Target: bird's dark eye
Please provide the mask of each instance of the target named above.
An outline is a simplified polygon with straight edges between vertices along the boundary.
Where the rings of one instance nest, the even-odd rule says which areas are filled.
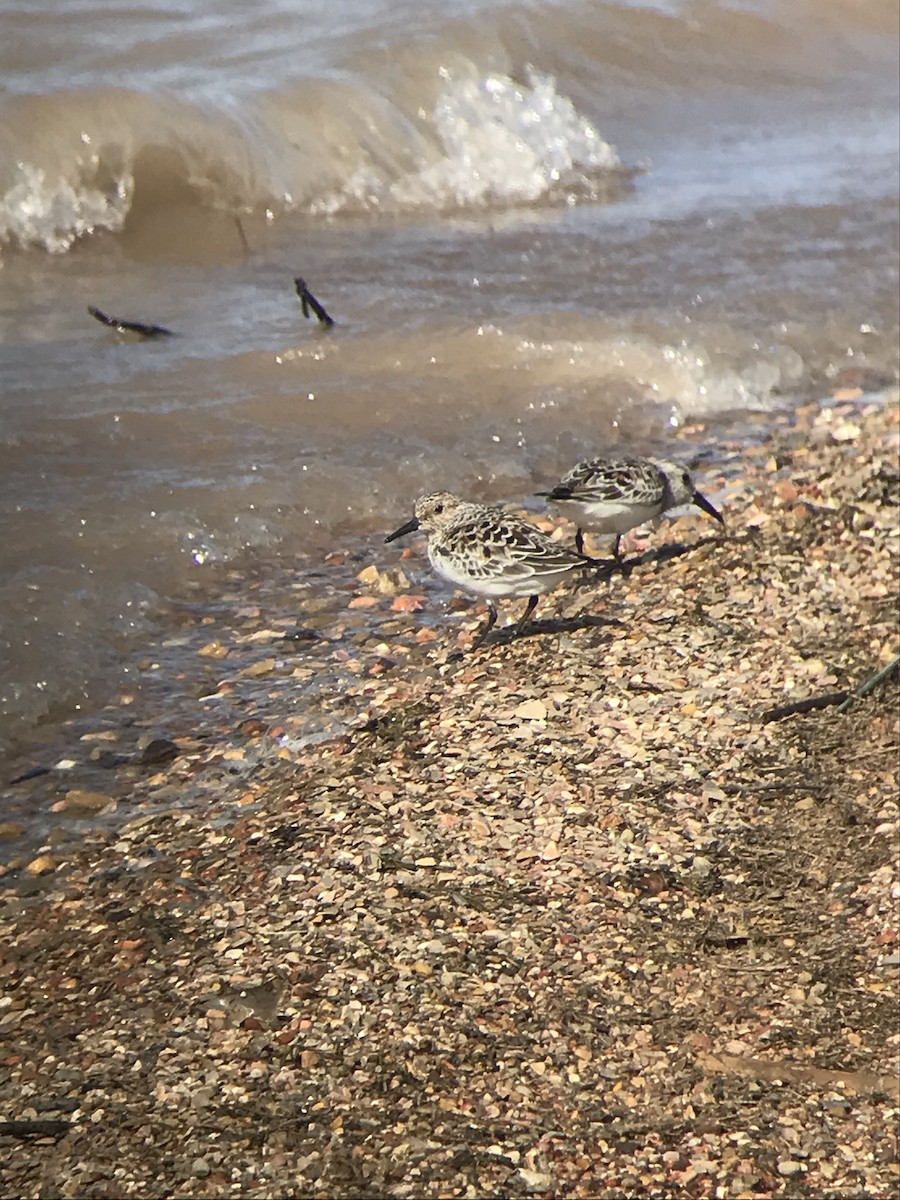
[[[435,514],[441,514],[444,509],[444,504],[439,504],[434,507]]]

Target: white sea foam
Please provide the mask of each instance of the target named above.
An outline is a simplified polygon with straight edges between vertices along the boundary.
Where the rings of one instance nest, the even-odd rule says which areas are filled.
[[[509,339],[509,348],[514,350],[513,365],[528,372],[531,379],[539,383],[545,377],[550,388],[586,388],[633,403],[670,408],[674,425],[685,419],[738,409],[769,411],[775,403],[775,392],[800,382],[807,367],[800,355],[787,345],[770,347],[766,353],[750,353],[735,342],[727,352],[711,350],[702,343],[685,340],[669,341],[636,334],[569,341],[564,338],[538,343],[527,338]],[[498,335],[494,348],[495,358],[499,354],[499,331],[486,327],[484,332]]]
[[[130,174],[119,175],[107,190],[86,183],[79,183],[61,175],[52,179],[46,170],[21,160],[16,165],[16,178],[0,200],[0,242],[13,241],[23,247],[42,247],[53,253],[65,252],[79,238],[100,229],[119,231],[124,224],[131,202],[133,179]]]
[[[620,166],[617,152],[575,108],[571,100],[557,92],[554,78],[528,70],[528,86],[518,84],[505,75],[491,75],[482,80],[450,79],[434,110],[434,122],[445,153],[441,160],[391,185],[390,192],[402,204],[444,206],[448,203],[464,206],[500,201],[533,202],[555,188],[582,187],[588,174]]]
[[[563,203],[596,197],[602,175],[621,166],[616,151],[556,87],[555,79],[529,68],[523,84],[504,74],[483,74],[464,59],[452,70],[442,69],[437,99],[431,110],[413,113],[364,89],[341,93],[336,103],[332,88],[317,93],[330,119],[312,122],[298,97],[291,97],[285,122],[256,119],[253,108],[222,111],[129,93],[117,95],[116,119],[105,128],[102,152],[89,150],[98,139],[104,96],[81,95],[75,106],[41,104],[38,131],[29,145],[18,145],[0,202],[0,241],[62,253],[78,239],[99,230],[121,231],[137,193],[144,191],[162,204],[175,185],[202,205],[243,208],[301,208],[318,215],[361,210],[398,212],[526,204],[546,200]],[[335,120],[338,102],[354,119]]]
[[[507,75],[490,74],[482,78],[442,71],[444,86],[431,114],[435,143],[433,157],[397,179],[386,178],[372,166],[360,167],[343,188],[311,204],[312,211],[332,213],[359,206],[390,210],[462,208],[494,204],[531,203],[552,195],[556,198],[590,198],[594,193],[597,174],[622,167],[616,151],[575,107],[571,100],[557,91],[555,79],[528,68],[526,85],[517,83]]]

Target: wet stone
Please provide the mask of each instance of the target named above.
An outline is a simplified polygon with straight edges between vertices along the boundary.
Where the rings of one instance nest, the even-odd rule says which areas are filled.
[[[180,750],[176,743],[167,738],[154,737],[141,748],[140,761],[143,766],[161,765],[172,761],[179,756]]]
[[[30,876],[41,876],[55,871],[56,867],[56,861],[52,856],[45,854],[39,856],[28,862],[24,869]]]
[[[117,801],[111,796],[103,793],[79,789],[72,789],[66,793],[63,802],[63,811],[76,813],[88,813],[99,812],[114,805]]]

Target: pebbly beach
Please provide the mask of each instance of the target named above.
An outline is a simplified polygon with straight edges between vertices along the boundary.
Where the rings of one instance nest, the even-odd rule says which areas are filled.
[[[64,753],[15,787],[47,820],[38,843],[9,827],[0,884],[0,1179],[5,1194],[27,1197],[471,1197],[500,1196],[885,1197],[897,1191],[900,814],[898,807],[898,394],[849,390],[785,416],[722,477],[724,532],[696,513],[665,524],[625,578],[546,595],[528,637],[505,637],[467,654],[485,609],[428,581],[421,547],[349,546],[277,580],[233,577],[215,610],[182,613],[199,670],[178,699],[154,707],[153,673],[166,670],[162,650],[148,651],[143,694],[80,720]],[[528,517],[569,545],[573,527],[542,512]]]

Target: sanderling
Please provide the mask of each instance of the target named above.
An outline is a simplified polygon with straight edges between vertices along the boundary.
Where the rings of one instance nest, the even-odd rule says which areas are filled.
[[[577,463],[550,492],[537,493],[557,505],[577,523],[576,548],[582,554],[584,550],[583,534],[585,528],[600,534],[615,534],[614,556],[618,559],[621,537],[632,529],[657,519],[670,509],[689,504],[697,505],[724,526],[724,517],[696,488],[688,471],[675,463],[635,457],[599,457]]]
[[[528,522],[497,507],[467,502],[447,491],[422,496],[416,501],[413,518],[385,538],[386,543],[420,529],[428,533],[427,555],[434,570],[452,584],[488,598],[488,621],[473,645],[474,650],[483,643],[498,619],[493,597],[528,597],[527,608],[514,629],[518,635],[526,629],[541,594],[550,590],[566,577],[585,568],[600,569],[610,565],[563,547]]]

